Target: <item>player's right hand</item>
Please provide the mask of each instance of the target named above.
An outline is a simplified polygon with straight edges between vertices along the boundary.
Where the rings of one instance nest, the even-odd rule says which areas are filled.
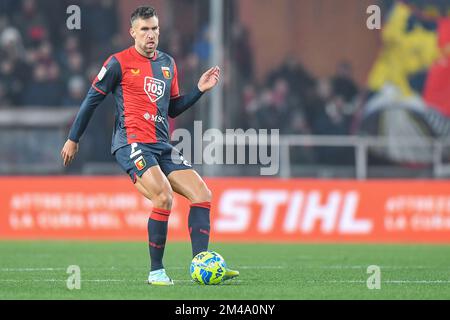
[[[68,166],[72,161],[74,159],[75,155],[78,151],[79,145],[75,142],[69,139],[68,139],[64,145],[61,151],[61,155],[63,160],[64,166]]]

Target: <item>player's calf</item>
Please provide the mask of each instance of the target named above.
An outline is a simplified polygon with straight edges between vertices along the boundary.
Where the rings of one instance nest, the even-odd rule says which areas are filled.
[[[192,203],[190,209],[188,220],[188,226],[191,239],[193,257],[199,253],[203,251],[207,251],[209,242],[210,230],[210,202],[201,202],[199,203]]]
[[[168,224],[168,220],[170,215],[170,210],[167,210],[159,208],[153,208],[152,212],[148,220],[148,232],[149,250],[151,261],[151,271],[163,269],[163,258],[167,235]]]

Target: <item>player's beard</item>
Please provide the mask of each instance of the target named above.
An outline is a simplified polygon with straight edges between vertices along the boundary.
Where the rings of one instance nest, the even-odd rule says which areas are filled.
[[[143,50],[149,57],[152,57],[154,53],[156,50],[157,46],[157,42],[156,41],[151,45],[145,44]]]

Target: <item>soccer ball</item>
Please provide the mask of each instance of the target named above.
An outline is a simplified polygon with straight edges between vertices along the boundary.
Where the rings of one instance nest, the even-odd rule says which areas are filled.
[[[226,266],[225,261],[221,255],[216,252],[212,251],[204,251],[196,255],[193,259],[190,266],[190,270],[191,278],[197,283],[203,285],[215,285],[221,283],[225,274]]]

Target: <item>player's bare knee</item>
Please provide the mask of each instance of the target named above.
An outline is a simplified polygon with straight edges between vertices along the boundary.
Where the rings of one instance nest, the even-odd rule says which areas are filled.
[[[173,199],[173,195],[171,191],[165,191],[156,195],[152,201],[155,207],[163,209],[170,210],[172,206]]]
[[[212,198],[212,193],[210,189],[205,185],[205,186],[195,194],[195,198],[193,200],[192,198],[192,203],[198,203],[207,202],[211,202]]]
[[[204,202],[211,202],[212,200],[212,194],[211,190],[207,187],[205,189]]]

